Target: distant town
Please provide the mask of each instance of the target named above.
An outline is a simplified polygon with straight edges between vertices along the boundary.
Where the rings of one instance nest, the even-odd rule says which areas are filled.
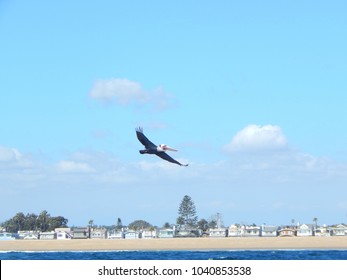
[[[178,226],[174,226],[167,228],[161,228],[153,227],[136,229],[127,227],[123,227],[120,229],[108,229],[104,227],[94,227],[91,225],[84,227],[77,227],[55,228],[54,230],[43,232],[32,230],[26,230],[13,233],[6,232],[5,228],[0,227],[0,240],[30,239],[34,240],[38,239],[45,240],[90,239],[132,239],[165,238],[181,238],[190,237],[199,238],[238,237],[299,237],[308,236],[317,237],[340,236],[347,236],[347,224],[341,224],[330,226],[325,225],[319,226],[312,224],[303,224],[282,226],[270,225],[247,225],[233,224],[228,227],[220,227],[210,228],[206,230],[202,230],[197,228],[190,228]]]
[[[228,227],[224,226],[220,212],[212,216],[209,220],[203,219],[198,220],[194,203],[190,196],[185,195],[182,200],[179,206],[177,220],[175,224],[166,223],[161,227],[153,226],[145,220],[137,220],[124,227],[120,218],[118,218],[113,226],[96,226],[93,220],[89,220],[88,225],[83,227],[68,227],[68,219],[61,216],[51,216],[47,211],[43,211],[38,215],[32,213],[24,215],[22,212],[17,213],[14,217],[0,224],[0,240],[31,239],[52,240],[56,239],[60,240],[69,239],[132,239],[165,238],[181,238],[190,237],[197,238],[206,237],[210,238],[229,237],[309,237],[347,236],[347,225],[342,223],[335,225],[318,225],[318,218],[313,218],[313,223],[295,223],[294,218],[289,225],[269,225],[263,224],[259,226],[255,224],[250,225],[240,224],[233,224]]]

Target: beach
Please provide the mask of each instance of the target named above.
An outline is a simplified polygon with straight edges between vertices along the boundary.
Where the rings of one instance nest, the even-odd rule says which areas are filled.
[[[104,251],[127,250],[240,250],[291,249],[340,249],[347,250],[347,236],[335,236],[333,237],[243,237],[221,238],[190,238],[150,239],[82,239],[60,240],[20,240],[0,241],[0,251]]]

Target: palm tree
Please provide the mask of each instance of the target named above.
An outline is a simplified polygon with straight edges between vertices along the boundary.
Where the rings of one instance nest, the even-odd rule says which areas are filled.
[[[89,219],[88,226],[89,224],[88,229],[88,233],[90,239],[91,237],[91,229],[94,223],[92,219],[90,221]]]
[[[315,223],[315,228],[317,228],[317,226],[318,218],[314,217],[313,219],[314,225]]]
[[[45,210],[39,214],[37,221],[38,221],[38,227],[42,233],[48,230],[50,226],[50,214]]]

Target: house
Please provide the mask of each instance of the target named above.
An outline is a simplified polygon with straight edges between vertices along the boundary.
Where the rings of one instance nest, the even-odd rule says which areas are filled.
[[[123,230],[119,231],[114,230],[114,231],[108,233],[108,237],[106,238],[111,239],[124,239],[125,237],[124,232]]]
[[[315,229],[314,235],[317,236],[322,237],[331,236],[331,233],[329,229],[326,225],[321,226],[316,228]]]
[[[297,229],[297,235],[298,237],[303,236],[313,236],[314,234],[314,225],[310,224],[301,224],[303,225],[299,225]]]
[[[39,235],[39,239],[42,240],[52,240],[56,239],[56,234],[53,230],[53,232],[41,232]]]
[[[156,236],[156,231],[154,230],[142,230],[140,233],[141,238],[145,239],[149,239],[157,237]]]
[[[240,226],[236,224],[232,224],[232,226],[231,224],[228,230],[228,237],[241,237],[242,235],[242,231]]]
[[[55,231],[57,240],[67,240],[72,239],[72,233],[71,228],[56,228]]]
[[[138,239],[140,237],[139,234],[141,232],[133,230],[129,230],[124,233],[125,239]]]
[[[91,228],[90,237],[92,239],[106,239],[107,235],[107,230],[104,228],[93,228],[92,230]]]
[[[26,240],[35,240],[39,239],[39,234],[37,233],[30,233],[26,235],[25,235],[23,239]]]
[[[209,236],[212,237],[227,237],[228,233],[228,230],[225,228],[212,228],[214,229],[209,229]]]
[[[197,229],[181,228],[176,231],[175,237],[182,237],[180,238],[189,237],[200,237],[201,234],[199,230]]]
[[[279,237],[295,237],[297,232],[297,230],[295,226],[282,226],[280,230],[278,232]]]
[[[264,237],[277,237],[278,233],[278,226],[268,225],[262,225],[261,228],[261,236]]]
[[[37,231],[18,231],[18,235],[20,239],[38,239],[39,235],[39,232]]]
[[[333,226],[328,229],[331,231],[331,235],[334,236],[343,236],[347,235],[346,232],[347,234],[347,226],[344,224],[338,224],[340,225]]]
[[[175,236],[175,229],[166,228],[164,229],[159,229],[157,235],[158,238],[174,238]]]
[[[89,236],[89,232],[88,228],[84,227],[80,227],[82,228],[74,228],[72,234],[72,238],[75,239],[87,239]]]
[[[15,240],[16,238],[12,233],[2,232],[0,232],[0,240]]]
[[[261,230],[259,226],[242,226],[241,228],[242,232],[242,236],[247,237],[259,237],[261,232]]]

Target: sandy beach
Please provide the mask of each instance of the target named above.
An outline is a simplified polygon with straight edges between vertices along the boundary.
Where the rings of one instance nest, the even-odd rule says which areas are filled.
[[[347,236],[341,237],[278,237],[244,238],[240,237],[234,238],[185,238],[163,239],[139,239],[131,240],[127,239],[113,240],[104,239],[60,240],[24,240],[0,241],[0,251],[90,251],[107,250],[111,251],[116,250],[226,250],[259,249],[347,249]]]

